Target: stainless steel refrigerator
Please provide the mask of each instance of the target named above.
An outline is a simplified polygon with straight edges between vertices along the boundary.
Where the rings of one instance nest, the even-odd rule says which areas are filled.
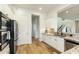
[[[18,25],[16,21],[15,20],[11,20],[10,23],[10,39],[11,37],[9,44],[10,50],[10,54],[15,54],[16,53],[16,49],[18,37]]]

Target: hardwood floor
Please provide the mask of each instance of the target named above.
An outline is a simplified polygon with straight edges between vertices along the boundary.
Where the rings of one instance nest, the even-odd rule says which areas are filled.
[[[22,45],[17,47],[17,50],[16,54],[59,54],[61,52],[59,52],[45,43],[43,42],[38,41],[38,40],[33,38],[33,43],[32,44],[28,44]]]

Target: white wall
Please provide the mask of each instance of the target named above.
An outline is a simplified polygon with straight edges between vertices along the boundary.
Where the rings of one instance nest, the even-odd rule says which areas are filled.
[[[42,30],[45,26],[44,21],[45,23],[44,19],[45,21],[45,15],[41,13],[31,11],[31,10],[21,8],[17,8],[13,11],[15,11],[15,14],[14,19],[18,22],[19,28],[19,36],[17,37],[19,37],[18,41],[18,45],[25,44],[31,44],[32,42],[32,22],[31,15],[33,14],[40,15],[40,42],[41,40],[41,35],[42,31],[41,33]]]
[[[39,23],[40,23],[39,27],[40,25],[40,32],[39,36],[40,36],[39,40],[42,41],[42,34],[44,31],[46,27],[46,20],[47,14],[45,13],[41,13],[33,11],[31,11],[31,14],[38,15],[40,16]]]
[[[56,8],[58,9],[51,11],[53,12],[48,13],[46,21],[46,27],[54,28],[55,32],[57,32],[57,25],[59,18],[57,14],[57,12],[61,11],[62,9],[70,5],[61,5],[63,6]]]
[[[14,19],[18,22],[19,28],[19,34],[18,32],[19,36],[17,37],[19,37],[18,41],[18,45],[25,44],[31,44],[32,42],[32,37],[31,39],[32,34],[31,30],[32,31],[31,17],[32,14],[40,15],[40,41],[42,41],[41,37],[42,39],[42,34],[41,34],[44,30],[46,27],[52,27],[56,30],[54,31],[57,31],[57,22],[58,18],[57,15],[57,11],[54,11],[48,14],[42,13],[37,12],[26,9],[21,8],[17,7],[15,9],[15,6],[12,10],[8,5],[0,5],[1,9],[0,10],[4,12],[6,14],[7,13],[10,18]]]
[[[19,38],[18,41],[18,45],[25,44],[31,44],[31,16],[30,15],[31,13],[27,10],[19,8],[18,7],[15,11],[15,16],[14,17],[15,19],[18,23],[19,30],[18,37]]]
[[[19,28],[19,36],[18,45],[24,44],[28,44],[32,43],[32,37],[31,39],[32,34],[31,30],[32,31],[31,17],[32,14],[35,14],[40,16],[40,22],[39,20],[40,24],[40,41],[42,41],[42,34],[44,31],[46,27],[51,27],[55,28],[55,31],[57,31],[57,22],[58,18],[57,20],[57,15],[56,11],[51,13],[49,13],[49,15],[45,13],[42,13],[30,10],[17,7],[15,8],[13,9],[15,9],[14,12],[15,12],[14,15],[14,19],[18,22]]]
[[[57,32],[57,24],[58,18],[56,13],[53,13],[52,16],[47,18],[46,23],[46,27],[53,28],[54,28],[55,32]],[[50,14],[49,13],[49,15],[50,15]]]
[[[67,27],[71,28],[71,32],[74,33],[75,33],[75,20],[65,19],[64,20],[60,19],[58,21],[58,28],[61,24],[65,25],[65,27],[62,32],[66,33],[66,27]],[[68,33],[69,33],[69,32],[68,31]]]
[[[36,26],[36,22],[35,24],[36,20],[34,16],[32,16],[32,37],[35,37]]]
[[[39,27],[39,20],[40,16],[34,15],[32,15],[32,36],[36,38],[40,38],[39,35],[40,31],[39,33],[40,29],[39,31],[40,28]]]

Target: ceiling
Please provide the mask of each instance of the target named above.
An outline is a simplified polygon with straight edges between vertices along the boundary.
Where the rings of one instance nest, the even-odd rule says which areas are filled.
[[[71,7],[67,6],[69,7],[67,8],[61,12],[57,14],[59,15],[58,16],[64,19],[72,19],[76,20],[79,19],[79,4],[75,4],[77,5],[72,5]]]
[[[57,9],[63,7],[61,6],[66,6],[68,4],[12,4],[9,6],[16,7],[27,9],[34,11],[44,12],[48,12],[55,11]],[[40,11],[39,8],[42,8]]]

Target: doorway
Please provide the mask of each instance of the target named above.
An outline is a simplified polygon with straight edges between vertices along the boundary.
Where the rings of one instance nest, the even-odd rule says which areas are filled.
[[[34,38],[35,39],[39,40],[40,36],[40,22],[39,21],[40,17],[41,16],[37,15],[32,14],[32,42]]]
[[[75,21],[76,27],[75,25],[76,29],[76,33],[79,33],[79,21]]]

